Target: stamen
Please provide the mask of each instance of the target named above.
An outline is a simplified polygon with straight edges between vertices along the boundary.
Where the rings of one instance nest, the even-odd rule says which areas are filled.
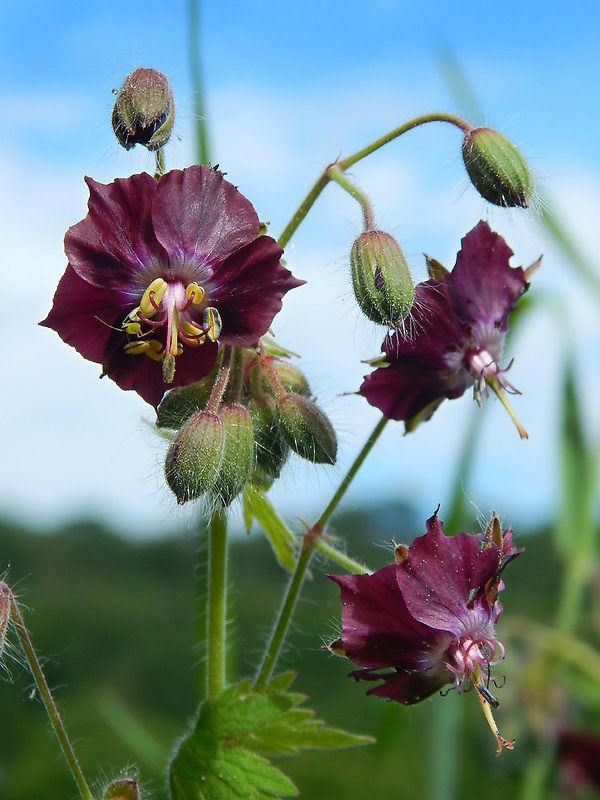
[[[521,438],[524,439],[528,438],[528,434],[522,426],[511,407],[503,387],[497,375],[487,375],[485,379],[488,385],[497,396],[509,414],[517,429]]]
[[[150,339],[148,340],[132,342],[127,343],[124,347],[125,352],[132,355],[145,354],[153,359],[158,361],[162,360],[164,351],[162,343],[157,340]]]
[[[203,327],[209,340],[214,342],[218,340],[222,326],[221,318],[217,309],[212,307],[208,307],[204,310],[203,317]]]
[[[205,294],[205,290],[196,283],[192,282],[187,286],[186,291],[186,297],[190,299],[192,304],[196,305],[202,302]]]
[[[168,285],[164,279],[160,278],[155,278],[145,291],[142,297],[139,308],[143,316],[148,317],[153,316],[159,309],[160,304]]]

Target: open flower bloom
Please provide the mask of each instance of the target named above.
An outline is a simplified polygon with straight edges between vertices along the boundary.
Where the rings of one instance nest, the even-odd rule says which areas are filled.
[[[397,562],[382,568],[372,574],[337,576],[328,576],[340,585],[343,606],[341,639],[330,647],[333,652],[344,655],[363,668],[350,673],[356,680],[383,681],[367,692],[405,704],[417,704],[448,684],[453,684],[459,689],[474,687],[498,743],[498,751],[504,746],[511,748],[513,743],[501,737],[493,720],[491,708],[499,705],[488,689],[491,668],[502,660],[505,650],[495,635],[495,626],[503,608],[496,598],[502,587],[501,574],[506,564],[520,552],[514,548],[511,529],[502,530],[495,514],[485,532],[480,535],[460,534],[446,538],[436,514],[427,521],[425,534],[415,539],[408,548],[401,546],[396,549]]]
[[[453,270],[449,272],[435,262],[430,262],[431,279],[416,286],[414,303],[404,330],[395,330],[385,338],[382,348],[384,355],[371,363],[379,368],[365,378],[359,393],[391,419],[405,421],[407,431],[413,430],[419,422],[429,419],[444,398],[458,398],[472,385],[478,403],[489,386],[499,397],[513,418],[522,437],[528,436],[513,415],[506,399],[505,389],[515,391],[506,378],[500,364],[504,339],[508,330],[508,318],[528,285],[528,279],[540,261],[525,270],[508,266],[512,253],[502,237],[492,232],[482,220],[464,239]]]
[[[90,192],[87,218],[70,228],[65,237],[65,250],[69,263],[55,294],[52,310],[41,324],[51,328],[89,360],[101,363],[105,373],[124,389],[133,389],[155,407],[170,387],[192,383],[207,375],[215,364],[218,344],[251,345],[267,331],[288,290],[302,284],[280,262],[282,248],[269,236],[259,235],[260,221],[251,203],[219,172],[204,165],[166,172],[158,182],[145,172],[104,185],[86,177]]]

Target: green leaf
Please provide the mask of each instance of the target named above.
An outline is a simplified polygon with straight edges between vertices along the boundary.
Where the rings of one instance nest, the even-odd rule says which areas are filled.
[[[229,688],[218,697],[201,704],[195,728],[181,743],[170,769],[171,800],[263,800],[267,798],[299,794],[294,784],[269,762],[263,755],[293,754],[304,748],[338,748],[373,742],[370,737],[356,735],[325,726],[321,720],[316,719],[312,710],[298,708],[307,699],[304,695],[285,691],[291,680],[290,673],[272,679],[264,694],[253,693],[248,681]]]
[[[262,528],[268,538],[280,565],[291,571],[295,565],[294,555],[295,539],[294,535],[280,518],[263,492],[251,485],[247,485],[243,497],[243,515],[246,528],[249,531],[253,517]]]

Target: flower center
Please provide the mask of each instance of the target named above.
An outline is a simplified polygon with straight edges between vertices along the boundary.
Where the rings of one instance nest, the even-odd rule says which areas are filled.
[[[189,283],[186,288],[182,282],[167,283],[163,278],[156,278],[145,290],[139,306],[126,316],[121,326],[126,333],[137,338],[133,341],[129,341],[124,347],[125,352],[133,355],[144,354],[157,361],[162,361],[164,382],[169,383],[173,381],[175,370],[175,357],[183,352],[183,344],[194,347],[200,346],[207,340],[214,342],[218,339],[221,329],[221,318],[216,308],[206,307],[203,312],[201,325],[195,320],[190,312],[203,301],[205,290],[196,283]],[[162,326],[165,326],[164,339],[148,338]]]

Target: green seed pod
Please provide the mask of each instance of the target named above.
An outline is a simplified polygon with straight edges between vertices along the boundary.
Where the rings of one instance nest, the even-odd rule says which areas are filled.
[[[266,397],[262,399],[252,399],[249,405],[249,411],[251,418],[255,449],[256,466],[267,475],[277,478],[291,450],[281,433],[277,421],[277,413],[275,399]]]
[[[135,779],[124,778],[112,781],[105,789],[103,795],[103,800],[140,800],[140,791],[138,783]]]
[[[212,412],[200,411],[189,418],[178,432],[167,453],[165,465],[165,476],[168,484],[177,497],[177,502],[181,504],[196,499],[212,489],[217,481],[224,455],[226,437],[224,424],[221,418]]]
[[[350,255],[351,271],[355,297],[364,314],[374,322],[396,328],[410,311],[414,297],[414,286],[406,260],[399,244],[391,235],[379,230],[370,230],[362,233],[354,242]]]
[[[217,496],[224,506],[229,505],[232,501],[244,488],[249,479],[254,463],[254,443],[251,417],[247,409],[236,403],[226,403],[218,408],[219,416],[223,423],[225,432],[225,441],[222,459],[214,486],[211,489],[211,493]]]
[[[464,137],[462,147],[463,160],[471,182],[482,197],[493,204],[504,207],[518,207],[527,208],[534,191],[533,181],[528,165],[519,151],[507,138],[497,131],[487,127],[478,127],[467,132]]]
[[[279,415],[278,419],[280,431],[291,448],[300,456],[314,463],[324,463],[331,464],[335,463],[337,452],[337,442],[335,433],[329,421],[316,405],[307,399],[294,394],[288,393],[279,399],[278,404]]]
[[[158,150],[166,144],[170,137],[173,128],[175,115],[173,95],[168,79],[161,73],[151,68],[139,68],[126,76],[118,92],[112,115],[112,126],[119,143],[128,150],[140,143],[151,151]]]

